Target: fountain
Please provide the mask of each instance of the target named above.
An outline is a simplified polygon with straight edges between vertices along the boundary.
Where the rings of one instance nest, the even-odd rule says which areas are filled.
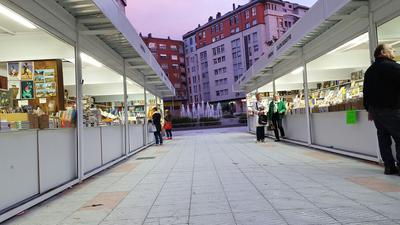
[[[221,118],[223,113],[222,112],[222,108],[220,103],[217,104],[216,112],[216,116],[217,118]]]
[[[186,117],[194,118],[193,117],[193,116],[190,110],[189,103],[186,107]]]
[[[192,119],[197,118],[198,118],[198,116],[196,108],[196,104],[194,102],[192,105]]]
[[[180,117],[186,117],[187,115],[185,108],[185,107],[182,103],[180,113]]]

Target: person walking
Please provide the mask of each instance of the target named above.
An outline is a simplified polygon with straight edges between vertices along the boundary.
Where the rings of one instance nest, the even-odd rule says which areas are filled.
[[[260,117],[258,116],[265,115],[265,108],[262,102],[261,94],[257,92],[256,96],[256,100],[253,104],[253,110],[255,118],[256,128],[256,132],[257,142],[264,142],[265,140],[265,124],[260,124],[259,118]]]
[[[364,108],[368,111],[370,120],[373,120],[377,130],[377,134],[380,152],[385,168],[383,173],[387,175],[398,174],[399,170],[396,166],[396,161],[393,156],[391,147],[393,138],[396,144],[397,166],[399,166],[400,160],[400,65],[396,63],[395,59],[394,50],[390,45],[384,44],[380,44],[374,51],[375,62],[369,67],[365,73],[363,92],[364,100]]]
[[[156,145],[162,145],[163,143],[163,139],[161,135],[161,127],[162,129],[161,122],[161,113],[159,112],[157,107],[155,107],[151,110],[153,111],[152,118],[152,122],[155,127],[154,133]]]
[[[166,114],[164,118],[164,127],[166,134],[167,138],[165,139],[171,140],[172,138],[172,116],[169,110],[166,110],[165,112]]]
[[[285,102],[281,100],[279,95],[274,95],[274,100],[269,104],[268,117],[269,120],[272,121],[276,142],[280,141],[280,138],[278,130],[279,127],[280,134],[282,138],[285,138],[285,134],[284,129],[282,125],[282,119],[286,111],[286,106]]]

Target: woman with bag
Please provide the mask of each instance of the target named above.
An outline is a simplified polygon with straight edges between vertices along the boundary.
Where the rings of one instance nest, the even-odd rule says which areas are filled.
[[[171,140],[172,138],[172,116],[169,110],[166,110],[166,116],[164,118],[164,127],[166,134],[166,139]]]
[[[264,142],[265,140],[265,125],[267,124],[267,120],[265,114],[265,108],[262,102],[261,94],[257,92],[256,96],[256,100],[253,104],[253,110],[255,118],[256,124],[256,130],[257,142]]]

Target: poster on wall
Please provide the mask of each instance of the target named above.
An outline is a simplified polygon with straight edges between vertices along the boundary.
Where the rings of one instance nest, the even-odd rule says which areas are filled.
[[[8,88],[11,92],[12,94],[12,98],[15,99],[20,99],[21,97],[20,93],[21,91],[21,82],[18,80],[12,80],[8,82]]]
[[[33,99],[34,97],[34,85],[33,81],[21,81],[21,99]]]
[[[56,96],[56,89],[55,74],[55,70],[53,69],[36,69],[34,72],[34,79],[35,83],[36,97],[42,98],[45,97],[51,97]]]
[[[20,62],[20,68],[21,80],[33,80],[33,62]]]
[[[9,80],[20,80],[19,65],[19,63],[17,62],[10,62],[7,64],[7,68]]]
[[[10,105],[10,92],[8,91],[0,91],[0,106],[5,107],[11,106]]]

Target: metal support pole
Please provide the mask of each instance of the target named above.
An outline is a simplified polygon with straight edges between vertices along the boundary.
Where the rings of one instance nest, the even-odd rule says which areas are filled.
[[[368,28],[369,38],[370,58],[371,65],[375,60],[374,53],[374,52],[377,46],[378,46],[379,38],[378,40],[377,26],[375,22],[374,21],[374,13],[372,9],[372,0],[369,0],[369,4],[368,6],[369,14],[368,12],[369,18],[369,24]],[[377,144],[376,151],[377,158],[380,163],[384,163],[383,162],[380,152],[379,144]]]
[[[148,117],[147,119],[148,111],[147,102],[146,79],[145,75],[143,75],[144,81],[144,109],[145,113],[144,126],[144,131],[143,129],[144,135],[143,134],[144,139],[144,145],[147,145],[148,135]]]
[[[311,114],[309,104],[309,94],[308,79],[307,68],[307,64],[305,60],[303,48],[301,48],[301,55],[303,63],[303,69],[304,67],[303,74],[303,81],[305,100],[305,110],[306,114],[307,130],[307,141],[308,145],[311,145],[312,144],[312,140],[311,121]]]
[[[276,95],[276,86],[275,81],[274,79],[272,83],[273,87],[273,95]]]
[[[124,139],[124,152],[126,157],[129,151],[130,151],[129,147],[130,147],[129,129],[128,118],[128,108],[127,110],[128,104],[127,83],[126,67],[126,61],[127,60],[123,59],[123,85],[124,95],[123,93],[124,105]]]
[[[82,181],[84,176],[84,169],[83,146],[82,142],[83,124],[83,107],[82,102],[83,98],[82,87],[83,83],[82,74],[82,63],[80,55],[81,50],[80,49],[80,41],[79,24],[76,19],[75,27],[76,31],[75,54],[75,72],[76,94],[76,105],[77,117],[76,121],[77,135],[77,165],[78,177],[79,181]]]
[[[374,61],[374,52],[376,48],[378,45],[378,40],[377,27],[375,22],[374,21],[374,13],[372,9],[372,0],[369,0],[369,7],[368,5],[369,14],[368,12],[369,26],[368,28],[369,38],[370,57],[371,65]]]

